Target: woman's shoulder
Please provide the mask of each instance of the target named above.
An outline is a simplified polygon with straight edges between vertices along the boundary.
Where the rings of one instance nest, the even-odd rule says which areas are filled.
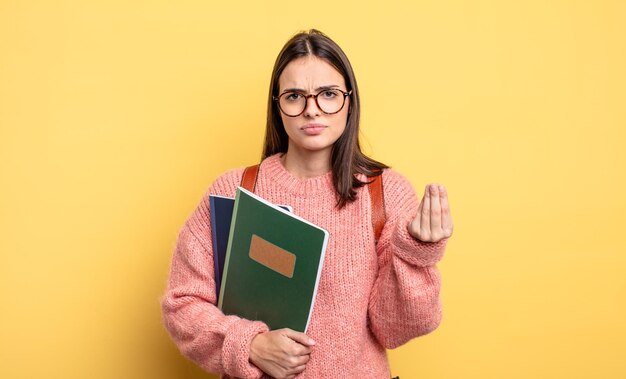
[[[416,208],[418,203],[416,193],[410,181],[402,173],[390,168],[385,168],[382,175],[383,183],[383,189],[385,210],[388,221],[406,214],[407,212],[412,213]]]
[[[412,194],[415,192],[409,180],[402,174],[396,170],[389,167],[382,169],[382,182],[384,198],[395,198],[399,196],[404,196]],[[366,183],[370,181],[371,177],[370,178],[360,173],[357,178],[361,181]],[[361,188],[368,187],[365,186]]]
[[[219,175],[212,183],[207,191],[209,195],[213,195],[230,197],[234,197],[236,191],[236,187],[240,185],[243,174],[245,167],[237,167],[226,171]]]
[[[394,169],[390,168],[385,168],[382,174],[383,184],[383,188],[385,188],[385,193],[388,190],[413,191],[413,188],[409,180],[402,174]]]
[[[231,169],[224,172],[215,179],[209,188],[208,193],[210,195],[214,195],[231,197],[235,196],[237,186],[240,186],[245,168],[251,166],[252,165],[243,166]],[[261,163],[256,163],[266,168],[275,166],[277,161],[279,162],[278,154],[263,159]]]

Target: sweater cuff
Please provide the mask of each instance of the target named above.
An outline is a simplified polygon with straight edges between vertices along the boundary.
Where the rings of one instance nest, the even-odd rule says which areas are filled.
[[[421,267],[432,266],[442,259],[448,239],[448,237],[436,242],[423,242],[413,237],[408,230],[412,217],[405,217],[400,219],[396,226],[396,230],[391,240],[392,250],[396,256],[412,265]]]
[[[225,336],[222,353],[223,364],[226,374],[234,377],[256,379],[261,377],[263,372],[251,363],[249,361],[250,346],[253,338],[258,334],[269,331],[267,325],[259,321],[252,321],[240,319],[229,327]]]

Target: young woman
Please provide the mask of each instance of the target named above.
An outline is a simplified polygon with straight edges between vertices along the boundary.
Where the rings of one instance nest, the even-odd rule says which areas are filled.
[[[390,378],[390,372],[385,349],[395,348],[436,328],[441,320],[440,275],[435,265],[440,260],[453,229],[445,187],[438,184],[427,184],[422,200],[418,203],[415,193],[406,179],[383,164],[366,157],[361,151],[358,140],[360,108],[358,88],[351,65],[339,46],[318,30],[298,34],[288,41],[278,56],[271,79],[265,142],[255,192],[275,204],[290,204],[294,213],[328,230],[330,235],[311,321],[306,334],[287,329],[271,330],[262,322],[223,314],[216,306],[216,301],[208,194],[233,196],[242,178],[243,169],[235,169],[217,178],[181,230],[173,257],[168,287],[162,303],[165,325],[181,352],[209,372],[221,373],[222,377],[253,378]],[[365,183],[372,177],[380,175],[383,182],[385,225],[377,242],[372,225],[372,202]]]

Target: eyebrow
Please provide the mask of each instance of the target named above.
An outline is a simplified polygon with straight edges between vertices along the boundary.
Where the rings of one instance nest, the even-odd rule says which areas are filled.
[[[332,89],[338,88],[341,86],[337,85],[324,85],[326,86],[321,86],[315,89],[315,92]],[[299,88],[289,88],[284,90],[283,89],[282,93],[289,92],[297,92],[304,93],[307,91],[306,90]]]

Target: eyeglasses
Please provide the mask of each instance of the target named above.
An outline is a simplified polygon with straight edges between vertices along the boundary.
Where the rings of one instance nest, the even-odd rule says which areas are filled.
[[[305,111],[307,104],[309,98],[313,98],[321,111],[326,114],[334,114],[339,112],[344,107],[346,98],[351,95],[352,91],[347,92],[337,89],[325,89],[314,95],[312,94],[305,94],[301,92],[289,91],[283,93],[277,97],[273,95],[273,100],[277,102],[280,109],[287,117],[296,117],[301,115]]]

